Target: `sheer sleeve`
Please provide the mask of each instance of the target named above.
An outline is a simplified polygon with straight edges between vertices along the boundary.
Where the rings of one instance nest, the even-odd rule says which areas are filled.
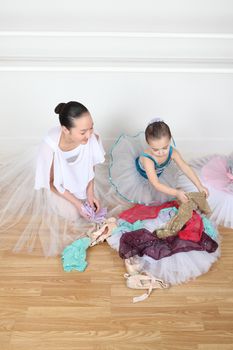
[[[34,189],[38,190],[42,188],[50,189],[50,171],[53,159],[53,156],[54,152],[52,148],[44,141],[40,145],[37,158],[36,170],[35,179],[35,184]]]

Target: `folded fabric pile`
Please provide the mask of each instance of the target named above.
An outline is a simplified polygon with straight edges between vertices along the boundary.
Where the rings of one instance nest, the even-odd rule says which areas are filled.
[[[153,289],[164,289],[172,285],[185,282],[207,272],[220,255],[219,240],[219,235],[216,227],[207,216],[211,211],[203,193],[188,193],[189,202],[185,204],[174,201],[167,202],[160,205],[147,206],[138,204],[120,213],[118,221],[113,218],[104,219],[103,211],[97,218],[92,212],[92,220],[96,220],[96,228],[86,233],[86,237],[79,239],[64,249],[62,256],[64,271],[78,270],[83,272],[87,266],[86,257],[87,249],[106,240],[110,246],[118,251],[120,256],[124,260],[127,273],[124,275],[128,288],[147,289],[146,293],[133,299],[134,302],[145,300],[151,293]]]
[[[118,226],[107,240],[108,244],[119,252],[120,257],[124,259],[128,272],[129,266],[140,275],[146,275],[151,278],[162,281],[167,286],[185,282],[207,272],[220,255],[219,240],[219,236],[216,226],[210,221],[206,215],[210,212],[208,204],[203,194],[199,193],[190,193],[188,196],[190,200],[186,205],[178,203],[177,201],[170,201],[158,206],[147,206],[138,204],[131,208],[124,211],[119,215]],[[133,277],[137,279],[141,277]]]

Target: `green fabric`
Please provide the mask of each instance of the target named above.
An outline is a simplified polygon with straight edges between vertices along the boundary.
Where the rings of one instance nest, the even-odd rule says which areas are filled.
[[[218,235],[217,231],[214,227],[210,220],[206,217],[203,214],[202,219],[204,226],[204,230],[206,234],[210,236],[213,240],[216,240],[217,239],[217,235]]]
[[[85,237],[75,241],[64,249],[62,253],[62,257],[63,269],[68,272],[73,270],[77,270],[81,272],[83,272],[85,269],[87,265],[86,258],[86,251],[88,247],[89,247],[91,243],[91,239],[87,237]]]

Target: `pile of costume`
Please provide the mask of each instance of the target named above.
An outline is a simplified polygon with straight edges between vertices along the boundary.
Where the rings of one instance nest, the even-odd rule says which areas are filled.
[[[180,204],[176,201],[167,202],[158,206],[147,206],[138,204],[120,214],[117,227],[107,241],[110,246],[118,251],[121,258],[125,260],[126,268],[128,273],[127,278],[131,278],[130,285],[133,278],[137,281],[136,285],[147,276],[144,288],[148,288],[150,291],[142,297],[142,300],[150,294],[151,289],[156,288],[167,288],[167,286],[186,282],[199,276],[207,272],[220,255],[219,240],[219,235],[216,226],[209,220],[207,216],[210,212],[209,206],[203,193],[189,193],[189,200],[187,204]]]
[[[153,289],[159,288],[161,289],[193,279],[207,272],[220,255],[219,236],[216,226],[206,217],[210,214],[210,209],[203,193],[187,193],[189,200],[185,205],[173,200],[159,205],[146,206],[138,204],[120,213],[117,220],[113,218],[105,219],[97,225],[98,229],[87,232],[85,237],[79,239],[66,247],[62,254],[62,259],[64,270],[69,271],[73,270],[84,271],[87,266],[86,257],[87,249],[106,240],[111,247],[119,252],[119,256],[124,260],[127,273],[124,275],[128,288],[147,289],[146,293],[133,299],[134,302],[142,301],[148,297]]]

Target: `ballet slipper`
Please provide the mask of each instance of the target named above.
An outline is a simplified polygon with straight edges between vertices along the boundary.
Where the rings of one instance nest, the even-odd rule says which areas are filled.
[[[127,271],[129,275],[134,275],[140,273],[142,268],[142,263],[139,262],[138,264],[137,260],[134,257],[130,257],[132,258],[125,259],[125,263],[126,271]]]
[[[116,219],[113,217],[111,217],[106,220],[104,225],[100,227],[97,231],[90,233],[90,237],[92,241],[90,245],[91,246],[93,246],[97,244],[102,242],[112,234],[113,229],[117,227],[116,223]]]
[[[138,274],[132,275],[128,274],[124,274],[124,276],[127,280],[126,284],[128,288],[139,289],[148,289],[147,293],[144,294],[138,297],[134,297],[133,300],[134,303],[145,300],[145,299],[149,297],[153,289],[162,289],[167,288],[170,286],[169,285],[165,283],[160,279],[154,277],[154,276],[142,274]]]

